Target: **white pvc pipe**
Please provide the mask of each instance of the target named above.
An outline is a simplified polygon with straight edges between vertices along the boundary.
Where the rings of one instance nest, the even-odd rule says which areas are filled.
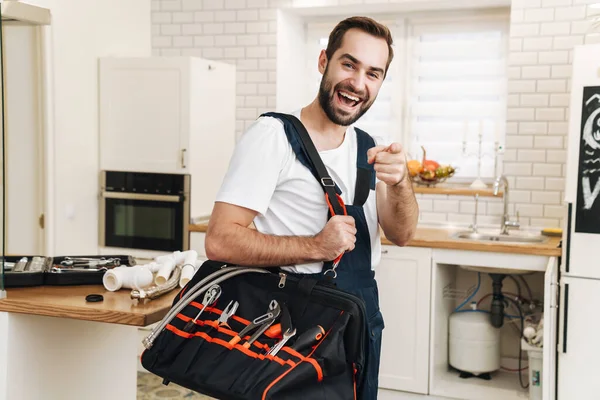
[[[183,261],[183,265],[182,272],[180,277],[179,286],[183,288],[192,278],[197,271],[196,264],[198,257],[198,253],[194,250],[190,250],[185,252],[185,257]]]
[[[103,277],[103,283],[106,289],[110,291],[116,291],[122,288],[135,289],[139,290],[147,287],[151,285],[153,281],[153,276],[152,271],[147,267],[142,265],[131,266],[124,266],[116,267],[107,271]]]
[[[169,280],[170,276],[176,265],[176,261],[174,257],[170,258],[167,258],[163,260],[158,271],[154,281],[156,285],[163,285]]]
[[[183,267],[180,278],[179,285],[182,288],[190,281],[195,274],[196,270],[194,266],[190,264],[187,264]]]
[[[176,257],[178,257],[181,252],[179,251],[178,251],[173,252],[173,253],[161,256],[155,258],[155,261],[160,264],[162,264],[168,260],[173,260],[176,264],[177,262]]]

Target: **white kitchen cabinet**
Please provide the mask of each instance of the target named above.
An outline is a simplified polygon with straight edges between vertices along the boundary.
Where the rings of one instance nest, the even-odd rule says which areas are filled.
[[[236,78],[234,65],[192,57],[153,57],[113,58],[100,58],[99,70],[100,122],[100,170],[107,170],[187,174],[191,174],[191,216],[195,218],[210,214],[215,196],[228,166],[235,143]]]
[[[586,400],[598,399],[600,395],[600,365],[597,360],[600,353],[600,342],[597,337],[600,330],[600,320],[597,316],[597,308],[600,304],[600,282],[592,279],[582,279],[563,276],[561,284],[562,300],[561,323],[558,330],[560,339],[558,347],[558,400],[567,400],[571,399]]]
[[[476,378],[461,379],[458,371],[449,365],[449,319],[458,306],[473,294],[469,301],[479,302],[486,295],[492,293],[492,281],[489,273],[521,274],[527,281],[533,292],[533,298],[543,302],[544,321],[543,344],[543,372],[541,377],[542,393],[541,400],[555,400],[556,370],[556,347],[558,283],[558,261],[556,257],[552,257],[511,253],[502,253],[441,249],[434,249],[432,256],[432,287],[430,371],[429,378],[430,384],[429,393],[433,395],[468,400],[519,400],[529,398],[529,390],[521,387],[517,373],[502,369],[492,372],[490,381]],[[501,365],[510,368],[516,368],[518,364],[520,335],[507,319],[501,329]],[[504,279],[502,291],[516,293],[516,287],[510,279]],[[486,311],[490,310],[490,300],[486,300],[479,308]],[[522,350],[523,366],[528,365],[526,352]],[[528,380],[528,371],[524,371],[522,375],[524,385]],[[480,285],[478,290],[478,271],[481,275]],[[516,320],[516,326],[520,328],[520,322]],[[467,303],[462,309],[469,308]]]
[[[391,389],[426,394],[428,390],[428,374],[430,317],[431,249],[427,248],[387,246],[383,246],[381,262],[376,271],[376,277],[379,287],[380,305],[385,321],[379,379],[379,387]]]

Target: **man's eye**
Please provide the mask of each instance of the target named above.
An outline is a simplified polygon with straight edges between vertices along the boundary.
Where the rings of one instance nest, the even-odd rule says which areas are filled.
[[[352,68],[353,68],[353,65],[349,63],[345,63],[343,64],[345,67]]]
[[[377,73],[369,73],[370,76],[376,79],[380,78],[379,77]]]

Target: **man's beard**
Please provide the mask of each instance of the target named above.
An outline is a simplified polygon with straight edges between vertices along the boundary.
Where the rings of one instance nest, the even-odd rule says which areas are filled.
[[[332,84],[327,75],[327,70],[326,68],[321,82],[318,96],[320,105],[330,120],[337,125],[344,126],[348,126],[354,123],[366,113],[373,103],[366,95],[366,93],[357,93],[350,85],[339,83],[332,91]],[[357,96],[361,98],[361,102],[356,107],[356,111],[351,115],[336,109],[334,105],[338,90],[342,90],[349,93]]]

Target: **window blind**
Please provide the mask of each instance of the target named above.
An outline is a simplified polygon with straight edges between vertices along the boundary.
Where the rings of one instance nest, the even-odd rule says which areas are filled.
[[[457,167],[456,177],[471,178],[477,177],[490,178],[496,175],[496,149],[504,143],[506,117],[508,30],[507,22],[500,20],[464,20],[455,22],[441,21],[434,23],[411,24],[409,28],[409,40],[407,59],[408,72],[407,113],[407,134],[405,138],[409,144],[409,152],[413,158],[421,159],[422,155],[421,145],[427,150],[427,158]]]

